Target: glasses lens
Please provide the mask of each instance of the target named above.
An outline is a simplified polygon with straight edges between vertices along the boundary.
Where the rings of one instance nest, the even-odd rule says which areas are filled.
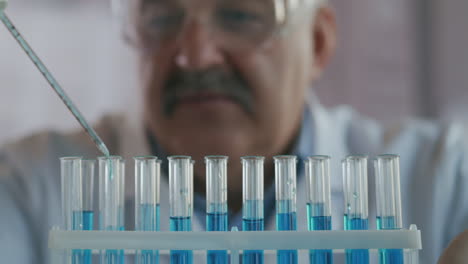
[[[213,38],[236,48],[251,48],[259,44],[271,35],[277,26],[276,9],[274,0],[214,0],[208,4],[204,1],[164,0],[141,0],[140,6],[138,7],[139,13],[137,20],[137,29],[140,40],[144,45],[150,45],[154,48],[166,42],[176,40],[180,37],[183,27],[187,24],[187,20],[192,17],[203,21],[202,26],[211,33],[215,34]]]
[[[143,0],[139,8],[139,14],[137,23],[139,34],[143,41],[149,41],[153,42],[164,41],[178,33],[183,24],[185,15],[185,10],[181,5],[180,1],[166,0]]]
[[[276,16],[273,1],[269,0],[220,0],[213,13],[213,27],[220,39],[234,47],[238,47],[251,48],[256,46],[269,37],[276,28]]]

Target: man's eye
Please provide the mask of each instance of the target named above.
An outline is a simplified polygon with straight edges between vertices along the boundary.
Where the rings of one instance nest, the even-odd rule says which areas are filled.
[[[182,14],[178,12],[174,12],[172,13],[160,14],[151,16],[151,17],[149,21],[149,25],[152,26],[160,28],[165,28],[177,25],[179,24],[183,17],[183,14]]]
[[[259,21],[260,20],[260,16],[259,15],[252,12],[242,10],[238,9],[224,9],[220,10],[218,15],[220,19],[226,23],[232,24],[233,25],[238,24],[238,25],[242,24],[255,23]]]

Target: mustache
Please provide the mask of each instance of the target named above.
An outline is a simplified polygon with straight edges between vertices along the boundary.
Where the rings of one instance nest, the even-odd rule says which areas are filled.
[[[194,71],[190,71],[178,70],[171,75],[166,83],[163,94],[163,110],[166,116],[171,116],[179,104],[182,97],[194,95],[201,93],[212,93],[218,95],[225,96],[237,103],[249,114],[253,114],[253,96],[252,91],[245,80],[238,74],[229,72],[225,70],[217,68],[211,68],[206,70]]]

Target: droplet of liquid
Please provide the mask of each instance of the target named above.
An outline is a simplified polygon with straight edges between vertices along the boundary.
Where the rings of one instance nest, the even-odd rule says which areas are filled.
[[[359,198],[359,194],[356,192],[354,192],[353,195],[354,199],[355,199]]]

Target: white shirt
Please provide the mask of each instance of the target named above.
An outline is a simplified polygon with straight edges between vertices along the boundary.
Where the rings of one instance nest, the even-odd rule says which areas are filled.
[[[332,187],[333,229],[342,229],[343,199],[340,160],[348,154],[366,154],[372,157],[384,153],[392,153],[401,155],[401,180],[403,223],[406,228],[415,223],[422,232],[423,249],[420,254],[420,263],[435,263],[444,248],[455,235],[468,228],[468,149],[466,141],[467,136],[459,123],[441,127],[425,121],[411,120],[401,125],[387,128],[360,116],[347,106],[328,110],[322,107],[313,99],[309,103],[312,117],[314,153],[332,156]],[[35,135],[4,147],[0,152],[0,258],[2,263],[49,263],[49,252],[47,244],[48,232],[52,226],[61,224],[60,157],[81,155],[91,157],[100,155],[84,133],[63,134],[48,132]],[[149,151],[142,127],[142,123],[135,119],[123,119],[115,116],[104,118],[97,127],[97,131],[112,153],[121,155],[129,162],[133,156],[148,155]],[[126,223],[133,222],[132,198],[134,192],[133,163],[127,163],[126,186]],[[168,183],[162,176],[161,185],[161,230],[168,230]],[[298,230],[307,229],[305,210],[301,206],[305,199],[304,183],[298,182]],[[369,173],[369,229],[375,229],[375,199],[373,174]],[[193,220],[193,230],[204,230],[204,224],[196,216]],[[268,221],[267,229],[273,230],[275,221]],[[300,257],[301,263],[307,263],[306,258]]]

